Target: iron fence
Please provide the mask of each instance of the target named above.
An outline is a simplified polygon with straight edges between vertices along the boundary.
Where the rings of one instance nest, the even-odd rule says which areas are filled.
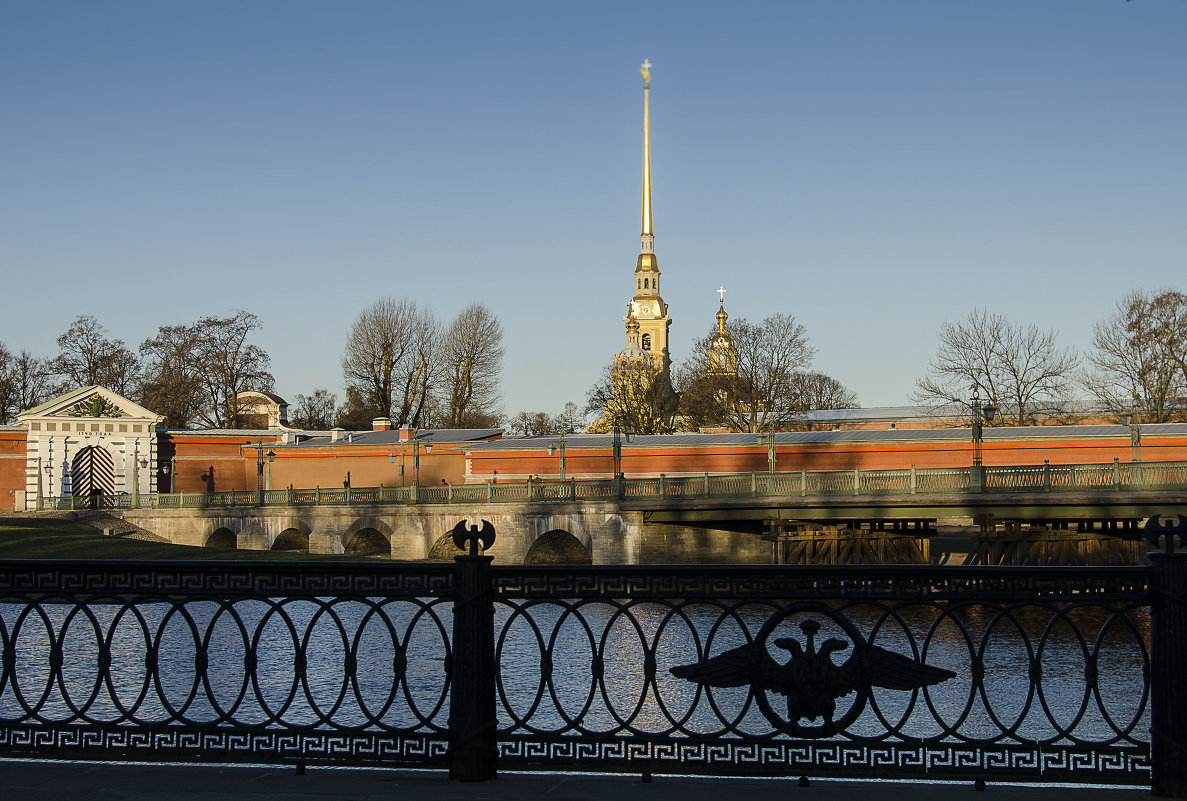
[[[501,482],[473,484],[390,487],[288,489],[210,493],[157,493],[49,498],[41,502],[48,508],[148,508],[169,509],[267,506],[347,505],[357,503],[417,504],[567,502],[598,499],[637,500],[720,499],[752,497],[816,497],[846,495],[1042,492],[1089,492],[1187,489],[1187,462],[1143,462],[1121,463],[1116,460],[1109,464],[1039,465],[974,468],[914,468],[879,470],[798,471],[769,473],[713,474],[589,480]],[[974,470],[983,470],[983,481],[978,485]]]
[[[1160,737],[1174,745],[1186,717],[1178,690],[1187,654],[1159,645],[1159,630],[1184,631],[1184,566],[1178,555],[1156,556],[1152,568],[723,567],[493,567],[469,536],[470,552],[453,566],[381,564],[160,563],[129,566],[96,562],[12,561],[0,562],[0,748],[8,755],[111,759],[403,765],[448,768],[457,778],[488,779],[497,768],[743,775],[961,778],[1147,783],[1162,791],[1182,759],[1158,758]]]

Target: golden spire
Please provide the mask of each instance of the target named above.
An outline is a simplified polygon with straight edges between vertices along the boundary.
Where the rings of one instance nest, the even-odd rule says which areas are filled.
[[[646,58],[639,70],[644,79],[644,144],[642,194],[642,215],[641,236],[643,252],[652,252],[652,240],[653,236],[652,215],[651,180],[649,114],[649,88],[651,63]]]

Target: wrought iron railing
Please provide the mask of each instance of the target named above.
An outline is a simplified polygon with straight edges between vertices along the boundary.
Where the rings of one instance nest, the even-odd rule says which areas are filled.
[[[488,525],[477,536],[460,525],[454,540],[472,550],[453,567],[428,565],[114,564],[10,561],[0,563],[0,750],[9,755],[109,759],[408,765],[446,768],[460,778],[488,778],[500,768],[701,774],[884,777],[1146,783],[1163,792],[1183,760],[1165,756],[1187,727],[1179,685],[1186,665],[1187,557],[1156,555],[1151,568],[677,567],[499,567],[476,551],[494,541]]]
[[[916,468],[873,470],[762,472],[586,480],[505,482],[407,487],[316,488],[208,493],[163,493],[43,499],[46,508],[147,508],[170,509],[233,507],[374,504],[424,504],[566,502],[596,499],[646,500],[721,499],[755,497],[815,497],[849,495],[1041,492],[1085,492],[1187,489],[1187,462],[1115,462],[1102,464],[1044,465],[973,468]],[[976,470],[983,470],[983,480],[978,484]]]

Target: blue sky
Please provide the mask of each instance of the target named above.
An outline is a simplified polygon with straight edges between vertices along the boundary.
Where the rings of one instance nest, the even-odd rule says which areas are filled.
[[[375,2],[73,2],[0,0],[0,285],[5,296],[0,342],[52,356],[55,338],[80,314],[93,314],[133,348],[159,327],[244,308],[259,314],[279,393],[289,398],[322,386],[341,394],[340,352],[351,321],[376,296],[411,297],[447,320],[471,301],[485,302],[506,329],[505,409],[557,410],[584,394],[624,338],[622,322],[638,247],[642,98],[638,63],[651,59],[655,244],[672,318],[672,354],[677,363],[711,326],[721,284],[730,314],[758,319],[779,310],[798,317],[818,350],[815,366],[855,389],[863,406],[902,404],[934,353],[938,326],[979,306],[1059,332],[1061,344],[1087,349],[1092,329],[1131,288],[1187,287],[1187,2],[1180,0],[786,0],[777,3]]]

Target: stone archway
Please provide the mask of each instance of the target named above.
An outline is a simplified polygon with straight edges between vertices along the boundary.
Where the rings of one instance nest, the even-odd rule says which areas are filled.
[[[287,528],[281,532],[274,540],[270,550],[279,551],[285,551],[307,553],[309,552],[309,535],[298,528]]]
[[[216,530],[207,537],[204,545],[209,548],[224,549],[237,549],[237,535],[228,528],[223,527]]]
[[[555,529],[544,533],[533,543],[524,560],[524,564],[592,564],[591,552],[575,537],[565,530]]]
[[[347,535],[344,542],[344,553],[348,555],[378,558],[391,558],[391,544],[387,535],[375,528],[365,527]]]

